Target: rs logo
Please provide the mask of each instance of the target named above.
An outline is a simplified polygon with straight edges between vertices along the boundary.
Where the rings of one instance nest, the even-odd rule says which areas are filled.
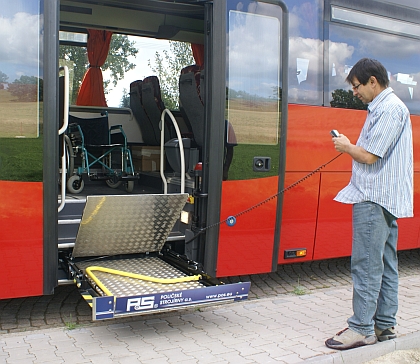
[[[153,296],[149,296],[147,297],[143,297],[133,298],[127,299],[127,304],[126,311],[130,313],[132,307],[134,310],[139,311],[137,310],[153,309],[155,297]]]

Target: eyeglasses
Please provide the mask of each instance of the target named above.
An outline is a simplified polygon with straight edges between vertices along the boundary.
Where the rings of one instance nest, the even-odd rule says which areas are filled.
[[[354,86],[352,86],[352,90],[354,91],[358,90],[358,88],[363,84],[359,83],[358,85]]]

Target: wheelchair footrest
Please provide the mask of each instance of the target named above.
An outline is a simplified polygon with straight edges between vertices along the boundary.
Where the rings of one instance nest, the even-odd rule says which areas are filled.
[[[133,175],[128,175],[122,176],[121,175],[120,180],[127,181],[133,180],[137,180],[141,177],[140,176],[138,173]]]

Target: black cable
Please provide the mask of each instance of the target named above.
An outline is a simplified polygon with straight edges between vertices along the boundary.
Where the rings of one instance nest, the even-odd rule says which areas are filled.
[[[340,153],[329,161],[323,164],[300,179],[282,190],[281,191],[254,205],[245,210],[242,211],[223,220],[216,223],[210,225],[204,228],[191,238],[184,243],[187,244],[196,239],[200,235],[205,232],[205,231],[218,226],[222,224],[227,222],[229,218],[236,218],[255,209],[272,200],[281,194],[295,187],[299,184],[318,172],[326,166],[342,155],[344,153]]]

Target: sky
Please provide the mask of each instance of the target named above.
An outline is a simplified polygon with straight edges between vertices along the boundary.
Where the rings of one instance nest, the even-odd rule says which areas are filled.
[[[38,62],[42,44],[38,41],[40,40],[43,26],[42,19],[39,15],[38,2],[34,1],[24,0],[11,1],[0,0],[0,8],[2,9],[0,15],[0,39],[2,40],[0,44],[0,70],[9,77],[8,81],[11,82],[23,75],[38,76]]]
[[[42,68],[40,54],[42,54],[42,16],[39,16],[38,2],[33,0],[15,0],[11,2],[8,0],[0,0],[0,6],[2,10],[0,14],[0,38],[2,40],[0,44],[0,71],[4,73],[8,76],[8,82],[12,82],[16,79],[23,75],[42,77],[39,73]],[[169,41],[135,37],[128,37],[135,42],[139,51],[136,57],[129,60],[137,65],[134,70],[130,71],[125,74],[125,79],[119,82],[110,92],[107,96],[108,106],[118,107],[121,101],[124,88],[129,91],[130,83],[135,80],[144,78],[153,74],[151,69],[148,65],[149,58],[153,64],[156,51],[161,53],[164,49],[169,50]],[[109,78],[109,73],[104,72],[104,79]]]
[[[145,38],[133,37],[130,36],[129,39],[136,42],[136,46],[139,50],[136,57],[130,57],[129,60],[137,65],[133,70],[126,73],[123,80],[119,81],[115,89],[112,84],[108,87],[113,87],[112,91],[106,95],[107,103],[109,107],[119,107],[122,98],[124,87],[128,93],[129,91],[131,82],[137,80],[141,80],[148,76],[154,75],[151,69],[148,65],[148,60],[151,60],[151,65],[155,64],[154,60],[156,52],[162,53],[163,50],[169,50],[169,41]],[[103,77],[105,79],[109,78],[110,72],[104,72]]]
[[[416,83],[420,78],[418,48],[417,42],[411,39],[384,35],[380,33],[330,24],[329,63],[337,74],[336,79],[330,77],[331,89],[347,86],[343,80],[345,75],[340,74],[340,67],[347,70],[363,55],[373,56],[381,60],[393,75],[406,74],[413,78]],[[0,0],[0,71],[6,73],[10,83],[24,75],[42,77],[38,72],[43,69],[38,62],[42,53],[42,35],[43,27],[42,16],[38,15],[38,0]],[[323,54],[323,43],[315,25],[322,20],[321,8],[314,3],[303,0],[294,0],[290,10],[289,29],[290,67],[296,67],[304,81],[290,78],[289,100],[295,100],[303,91],[308,102],[319,99],[322,91],[315,83],[324,70],[319,61]],[[124,78],[107,96],[109,106],[118,107],[121,101],[124,88],[129,92],[131,82],[152,75],[152,71],[148,64],[149,59],[154,63],[154,54],[170,48],[168,41],[133,37],[139,50],[138,55],[130,61],[136,64],[135,69],[127,73]],[[251,32],[242,31],[247,24],[244,22],[231,29],[238,49],[248,49],[249,44],[254,44],[252,54],[260,54],[260,49],[264,49],[263,55],[275,50],[267,37],[262,38],[257,31]],[[261,59],[257,65],[258,57],[252,57],[247,63],[246,58],[247,52],[237,52],[242,70],[238,69],[237,81],[240,82],[240,74],[251,74],[257,70],[264,70],[267,75],[275,74],[277,64],[269,62],[272,57]],[[392,86],[396,88],[402,87],[404,92],[414,87],[416,97],[418,85],[409,85],[399,82]],[[273,7],[266,4],[259,4],[259,12],[268,16]],[[266,96],[273,85],[266,81],[264,90],[257,91]],[[245,0],[243,5],[254,6],[254,3]],[[417,0],[403,0],[407,4]],[[232,43],[231,57],[235,56]],[[306,81],[305,74],[312,75]],[[105,73],[104,78],[109,78],[109,74]],[[418,102],[418,98],[414,97],[413,102]],[[390,51],[398,48],[398,52]]]

